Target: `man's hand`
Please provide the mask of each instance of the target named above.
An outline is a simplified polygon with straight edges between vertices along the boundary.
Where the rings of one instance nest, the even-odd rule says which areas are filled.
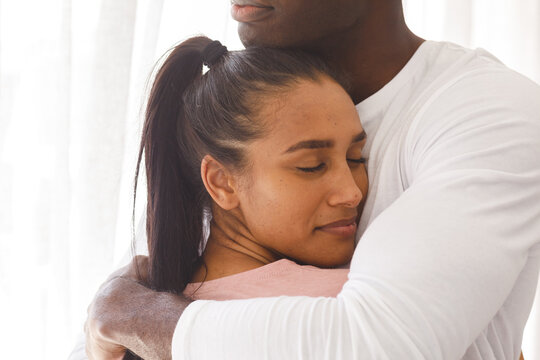
[[[126,349],[122,346],[108,339],[102,331],[100,331],[100,326],[95,323],[90,321],[90,315],[88,320],[85,324],[86,344],[85,342],[87,356],[92,360],[97,359],[122,360],[125,354]]]
[[[146,280],[148,271],[147,258],[143,256],[137,256],[125,267],[120,269],[111,275],[98,291],[88,309],[88,318],[85,325],[86,341],[86,350],[90,359],[103,360],[111,360],[122,359],[126,348],[147,360],[156,359],[171,359],[171,344],[173,333],[179,318],[189,301],[181,297],[169,293],[155,292],[142,285]]]

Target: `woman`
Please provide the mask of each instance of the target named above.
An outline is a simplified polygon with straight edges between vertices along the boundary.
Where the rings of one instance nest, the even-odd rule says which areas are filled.
[[[219,42],[197,36],[175,47],[157,73],[148,103],[139,159],[145,154],[148,192],[147,227],[149,254],[149,283],[155,289],[182,293],[188,284],[214,280],[252,270],[283,259],[328,268],[348,264],[353,253],[356,226],[367,189],[367,177],[362,152],[365,136],[353,103],[335,76],[322,62],[302,53],[258,48],[229,53]],[[211,215],[210,230],[206,247],[203,221]],[[340,280],[344,282],[346,271],[338,271]],[[340,287],[333,283],[332,294],[336,294]],[[189,286],[190,294],[197,297],[194,286]],[[203,62],[211,68],[203,75]],[[281,291],[276,289],[267,295],[275,295]]]
[[[286,295],[336,296],[346,280],[348,269],[323,269],[346,265],[353,255],[356,229],[368,185],[362,150],[365,138],[354,104],[334,74],[320,61],[304,53],[260,48],[229,52],[219,42],[197,36],[182,43],[173,49],[157,73],[148,102],[138,164],[145,153],[148,195],[147,228],[149,255],[148,283],[153,289],[178,293],[197,299],[226,299]],[[207,241],[203,231],[205,219],[211,218]],[[203,63],[210,68],[203,75]]]

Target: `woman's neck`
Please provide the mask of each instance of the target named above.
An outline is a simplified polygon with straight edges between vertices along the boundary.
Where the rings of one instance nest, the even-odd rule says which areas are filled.
[[[280,255],[258,244],[241,219],[233,214],[229,213],[225,215],[218,212],[214,216],[210,224],[210,235],[203,254],[203,264],[196,271],[191,282],[199,282],[221,278],[257,268],[278,260],[282,258]]]

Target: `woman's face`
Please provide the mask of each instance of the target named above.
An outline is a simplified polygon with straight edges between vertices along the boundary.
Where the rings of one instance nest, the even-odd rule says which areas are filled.
[[[247,157],[250,163],[246,172],[240,175],[238,196],[240,204],[239,209],[254,240],[280,257],[292,258],[298,262],[324,267],[330,267],[348,263],[354,251],[355,230],[368,188],[368,180],[362,150],[365,140],[365,135],[353,103],[343,88],[325,76],[320,82],[303,81],[278,97],[273,97],[262,105],[258,118],[266,124],[269,133],[247,146]]]

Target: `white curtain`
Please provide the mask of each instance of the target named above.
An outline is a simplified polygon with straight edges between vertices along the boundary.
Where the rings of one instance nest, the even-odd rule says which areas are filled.
[[[234,24],[229,19],[227,1],[105,0],[0,0],[0,338],[1,358],[60,359],[67,357],[84,322],[86,306],[100,283],[129,249],[132,187],[140,126],[140,113],[146,82],[154,61],[175,42],[197,33],[204,33],[238,47]]]
[[[227,1],[205,0],[190,1],[180,0],[0,0],[0,346],[3,358],[61,359],[67,357],[84,322],[85,309],[98,285],[117,264],[129,248],[132,188],[142,108],[147,79],[156,60],[173,44],[194,34],[203,33],[226,44],[232,49],[241,48],[234,21],[230,20]],[[540,82],[540,0],[405,0],[406,15],[410,25],[419,35],[432,39],[446,39],[468,46],[486,48],[513,68]],[[527,329],[523,352],[528,359],[540,359],[540,349],[533,339],[540,338],[540,304],[536,306]]]
[[[486,49],[495,55],[508,66],[524,74],[540,84],[540,0],[403,0],[407,22],[414,32],[429,39],[450,41],[472,48],[481,47]]]

